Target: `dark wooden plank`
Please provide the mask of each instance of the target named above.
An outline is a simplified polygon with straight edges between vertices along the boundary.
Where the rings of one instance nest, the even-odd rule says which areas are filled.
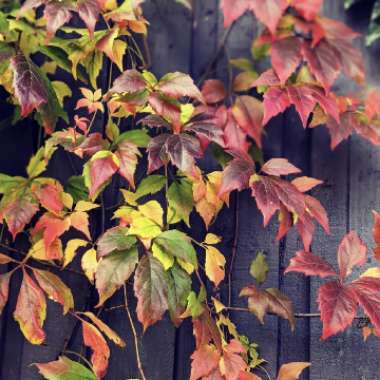
[[[309,292],[310,284],[308,278],[292,274],[285,276],[283,274],[284,269],[288,266],[290,258],[293,257],[296,251],[303,248],[303,245],[296,230],[294,229],[289,232],[284,240],[280,245],[280,290],[290,297],[294,304],[294,308],[296,312],[308,312],[309,306]],[[287,158],[290,162],[302,170],[302,175],[309,175],[310,167],[310,151],[311,135],[310,130],[304,130],[297,114],[293,109],[289,109],[286,113],[283,128],[284,133],[283,148],[283,156]],[[309,324],[306,319],[297,320],[295,332],[291,332],[288,321],[279,320],[279,365],[294,361],[309,361]],[[307,373],[305,370],[300,378],[307,379]]]

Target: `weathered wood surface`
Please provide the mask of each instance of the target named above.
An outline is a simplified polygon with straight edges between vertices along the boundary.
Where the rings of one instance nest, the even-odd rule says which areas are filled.
[[[342,236],[351,229],[356,229],[367,243],[371,245],[371,209],[380,210],[380,151],[356,136],[332,152],[326,130],[322,128],[305,132],[293,112],[289,109],[285,114],[275,119],[268,128],[265,140],[265,158],[284,156],[302,169],[304,173],[324,180],[325,184],[314,192],[329,212],[331,227],[330,237],[319,230],[312,246],[316,252],[335,264],[337,247]],[[150,32],[150,44],[154,72],[159,76],[169,71],[190,72],[197,81],[204,78],[205,70],[208,77],[218,76],[228,81],[227,59],[248,56],[251,41],[256,31],[256,25],[251,16],[246,15],[235,25],[223,50],[219,44],[225,33],[218,0],[194,0],[195,6],[193,14],[171,0],[150,0],[144,5],[147,18],[152,21]],[[298,320],[295,332],[291,333],[288,324],[273,317],[268,317],[265,326],[261,327],[251,315],[233,312],[232,316],[242,332],[260,345],[260,352],[269,363],[265,366],[272,379],[281,364],[291,361],[312,361],[312,367],[302,375],[303,380],[380,380],[377,363],[380,353],[380,341],[372,337],[364,344],[359,330],[355,325],[343,333],[324,342],[320,342],[321,324],[319,320]],[[283,270],[288,265],[289,259],[301,245],[298,236],[292,233],[280,243],[274,241],[276,226],[273,222],[265,230],[262,226],[262,218],[248,192],[244,192],[234,198],[229,209],[224,210],[211,231],[224,236],[223,249],[229,262],[236,243],[236,259],[232,274],[232,305],[243,306],[245,302],[238,298],[239,289],[250,281],[248,270],[251,260],[260,249],[267,253],[270,270],[267,286],[278,287],[293,298],[297,312],[316,311],[315,297],[319,282],[294,274],[283,276]],[[1,317],[0,334],[0,380],[36,380],[40,378],[31,362],[54,360],[63,349],[81,351],[80,328],[72,318],[60,319],[60,308],[50,303],[46,329],[48,338],[45,346],[35,347],[24,341],[12,316],[19,285],[18,281],[12,281],[10,301]],[[142,360],[149,380],[186,380],[189,375],[191,353],[194,347],[191,325],[187,321],[176,331],[166,319],[147,331],[141,341]],[[0,172],[22,175],[27,160],[35,149],[37,134],[34,124],[24,122],[17,126],[0,130]],[[127,341],[126,350],[113,348],[107,380],[123,380],[138,377],[130,325],[123,310],[102,313],[101,317],[112,325]],[[364,32],[368,23],[369,11],[365,8],[355,8],[348,15],[344,13],[342,1],[328,0],[324,9],[328,16],[347,20],[354,28]],[[78,308],[96,304],[96,295],[90,292],[85,280],[73,273],[67,273],[65,279],[69,285],[78,290]],[[377,60],[380,44],[366,52],[367,65],[371,82],[380,82],[380,71]],[[73,173],[64,153],[51,164],[50,170],[63,180]],[[193,222],[197,224],[195,233],[202,237],[202,224],[195,216]],[[212,170],[216,164],[207,157],[202,164]],[[223,301],[228,302],[228,285],[221,288]],[[122,295],[117,295],[108,306],[122,304]],[[112,191],[105,200],[114,205]],[[131,310],[135,301],[130,293]],[[344,80],[339,86],[345,86]]]

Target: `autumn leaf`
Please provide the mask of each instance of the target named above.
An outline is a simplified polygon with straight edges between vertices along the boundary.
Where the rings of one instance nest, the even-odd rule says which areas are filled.
[[[223,82],[219,80],[214,79],[210,79],[205,81],[202,87],[202,94],[204,99],[207,104],[213,104],[218,103],[224,100],[224,99],[227,95],[225,87]]]
[[[95,274],[95,284],[99,294],[99,299],[98,306],[102,305],[109,298],[128,280],[134,271],[138,261],[138,252],[136,247],[126,249],[117,251],[116,251],[101,258],[97,266]]]
[[[273,175],[277,176],[293,174],[299,173],[302,171],[290,163],[287,159],[283,158],[274,158],[268,161],[262,166],[261,171],[269,175]]]
[[[310,252],[302,251],[298,251],[295,256],[290,259],[290,264],[286,269],[284,273],[295,272],[299,272],[304,274],[308,276],[318,276],[322,278],[332,276],[336,276],[337,274],[333,268],[323,259],[317,256]]]
[[[92,284],[93,283],[94,283],[95,274],[97,269],[98,264],[97,257],[95,249],[91,248],[84,253],[81,260],[81,266],[86,276]]]
[[[134,174],[138,163],[138,159],[141,155],[136,145],[132,143],[127,141],[122,141],[124,142],[119,143],[116,150],[115,154],[119,161],[119,166],[120,164],[119,171],[120,175],[124,177],[128,182],[133,190],[135,187]]]
[[[212,246],[208,246],[206,249],[205,270],[207,276],[215,285],[217,287],[219,286],[220,282],[222,282],[225,276],[225,265],[226,261],[224,255],[216,248]]]
[[[58,360],[46,363],[37,363],[35,364],[38,369],[40,373],[45,379],[50,380],[97,380],[96,376],[91,370],[87,368],[83,365],[68,358],[64,356],[60,356]]]
[[[72,293],[70,289],[58,276],[48,271],[42,270],[33,269],[33,273],[39,285],[44,291],[47,295],[49,299],[51,299],[56,302],[60,303],[63,307],[64,314],[67,314],[68,310],[74,309],[74,301]]]
[[[374,220],[374,224],[373,226],[372,233],[373,239],[376,245],[374,249],[374,253],[377,260],[380,260],[380,216],[377,212],[373,210],[372,212]]]
[[[145,89],[147,85],[147,83],[143,76],[139,71],[133,69],[124,71],[121,75],[114,80],[113,85],[109,91],[110,94],[119,93],[119,94],[124,93],[132,93],[141,91]]]
[[[299,379],[299,377],[304,369],[308,368],[311,364],[312,363],[302,362],[293,362],[291,363],[283,364],[280,369],[277,378],[277,380],[295,380]]]
[[[81,313],[84,315],[91,320],[91,321],[106,337],[112,341],[117,345],[121,347],[125,347],[125,343],[121,337],[113,330],[93,313],[88,311]]]
[[[11,277],[13,273],[13,271],[2,274],[0,274],[0,316],[8,300],[9,292],[9,285]]]
[[[143,325],[144,330],[156,322],[162,319],[163,315],[168,308],[168,292],[167,275],[161,263],[155,258],[149,254],[146,254],[140,261],[137,267],[134,279],[134,291],[138,301],[136,310],[138,319]]]
[[[88,245],[88,242],[84,240],[80,239],[72,239],[68,241],[64,251],[64,255],[63,268],[70,264],[76,255],[79,248],[84,247]]]
[[[246,354],[246,350],[240,341],[233,339],[223,348],[223,355],[220,361],[219,365],[220,373],[228,379],[235,380],[239,380],[240,374],[243,371],[247,368],[247,364],[241,355]]]
[[[136,243],[136,238],[132,236],[128,236],[128,228],[120,226],[116,226],[107,230],[105,233],[100,236],[97,242],[97,255],[99,258],[107,256],[112,253],[116,251],[126,251],[132,248]]]
[[[108,361],[110,356],[110,350],[107,343],[105,339],[98,329],[98,328],[91,324],[83,320],[82,319],[83,339],[84,344],[92,350],[91,361],[94,371],[96,374],[97,378],[101,379],[105,376],[108,365]]]
[[[264,325],[264,318],[267,313],[273,313],[289,321],[292,331],[295,327],[295,321],[293,311],[293,306],[291,300],[276,289],[273,288],[262,290],[253,285],[242,288],[239,297],[248,297],[248,307],[251,312],[256,315],[260,322]]]
[[[42,344],[45,339],[45,333],[42,328],[46,317],[46,299],[42,290],[28,274],[23,270],[23,278],[20,289],[14,314],[15,319],[19,324],[21,330],[27,340],[33,344]]]
[[[220,358],[220,354],[214,346],[207,344],[200,346],[192,355],[191,358],[192,359],[190,380],[197,380],[205,377],[209,375],[212,371],[218,367]]]
[[[111,178],[118,170],[120,166],[119,159],[112,153],[108,151],[99,151],[85,164],[84,168],[84,172],[85,183],[89,191],[89,195],[91,200],[96,199],[98,195],[102,190],[108,183]]]

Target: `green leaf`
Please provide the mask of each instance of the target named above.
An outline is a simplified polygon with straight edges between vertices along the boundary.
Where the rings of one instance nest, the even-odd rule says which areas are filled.
[[[102,257],[106,256],[115,251],[123,251],[131,249],[136,243],[136,238],[132,236],[128,236],[128,228],[121,226],[117,226],[108,230],[102,235],[100,237],[97,242],[97,253],[98,257]]]
[[[158,245],[161,250],[187,263],[191,264],[194,268],[198,268],[198,263],[196,251],[192,245],[188,236],[182,232],[177,230],[169,230],[161,233],[158,237],[154,239],[154,243]]]
[[[187,179],[183,179],[177,182],[178,181],[173,182],[169,188],[167,196],[169,209],[168,210],[168,223],[173,224],[177,223],[182,220],[190,227],[189,217],[191,212],[193,208],[193,201],[192,184]]]
[[[198,295],[193,291],[190,292],[187,298],[187,305],[186,310],[182,317],[186,317],[190,316],[193,318],[198,318],[204,311],[204,302],[206,298],[206,290],[202,286]]]
[[[165,186],[166,180],[165,176],[159,175],[151,175],[149,176],[144,178],[140,183],[135,193],[137,199],[149,194],[154,194],[158,192]]]
[[[68,193],[73,197],[74,203],[76,203],[81,200],[87,200],[88,198],[88,191],[84,181],[84,177],[82,176],[71,176],[67,181],[66,185],[65,186],[65,191]]]
[[[138,261],[138,251],[136,246],[130,249],[123,251],[117,251],[101,259],[97,267],[95,275],[96,287],[99,294],[99,301],[98,306],[102,305],[110,297],[128,280],[134,271]]]
[[[260,284],[266,281],[267,276],[269,269],[266,259],[266,256],[264,252],[261,251],[257,253],[256,257],[252,262],[250,266],[250,275]]]
[[[14,177],[10,176],[0,173],[0,194],[8,193],[8,192],[17,187],[19,187],[26,183],[26,179],[22,177]]]
[[[148,134],[146,130],[133,130],[122,133],[115,142],[116,145],[122,143],[120,142],[126,141],[130,142],[141,148],[146,148],[148,145],[151,138]]]
[[[58,360],[56,361],[45,363],[35,363],[41,375],[47,380],[97,380],[96,375],[90,370],[81,364],[77,362],[71,360],[65,356],[60,356]]]

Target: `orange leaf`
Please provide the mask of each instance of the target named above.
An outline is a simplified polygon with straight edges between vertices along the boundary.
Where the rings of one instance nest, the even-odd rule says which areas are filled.
[[[291,362],[293,363],[288,363],[281,366],[277,379],[278,380],[297,380],[299,377],[302,371],[307,368],[311,365],[311,363],[305,362]]]

